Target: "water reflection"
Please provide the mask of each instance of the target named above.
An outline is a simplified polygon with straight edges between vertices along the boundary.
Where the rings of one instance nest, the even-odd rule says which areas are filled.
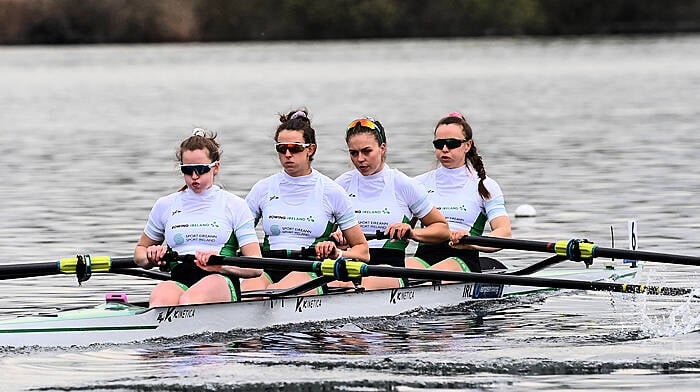
[[[538,210],[537,218],[513,220],[514,236],[536,240],[587,238],[607,245],[611,224],[621,234],[628,219],[639,219],[641,249],[700,255],[697,192],[700,182],[697,90],[700,86],[699,36],[626,38],[433,40],[299,43],[2,48],[0,80],[0,163],[9,170],[1,189],[0,264],[43,261],[84,253],[129,256],[155,199],[182,183],[173,159],[175,144],[192,125],[219,130],[225,154],[219,182],[242,197],[256,181],[280,169],[270,146],[277,112],[304,103],[317,115],[319,146],[317,168],[332,177],[349,168],[343,139],[338,133],[350,118],[368,114],[383,118],[392,147],[387,157],[390,164],[413,176],[435,167],[429,140],[434,119],[454,109],[468,112],[489,174],[502,185],[510,211],[526,202]],[[569,292],[520,303],[502,303],[490,308],[469,307],[406,315],[400,319],[356,320],[174,339],[119,347],[101,346],[84,349],[3,350],[0,366],[11,378],[2,385],[17,390],[27,386],[119,390],[275,388],[295,390],[401,389],[559,390],[577,388],[624,390],[686,388],[697,378],[699,343],[697,305],[684,299]],[[97,275],[78,288],[73,277],[2,281],[3,315],[101,303],[105,292],[125,291],[133,301],[146,299],[155,282],[130,277]],[[698,288],[697,267],[669,266],[646,272],[641,282]],[[517,269],[533,261],[532,255],[503,250],[497,257]]]

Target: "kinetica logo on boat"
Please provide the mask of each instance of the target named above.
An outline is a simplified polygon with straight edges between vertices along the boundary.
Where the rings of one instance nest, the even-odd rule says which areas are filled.
[[[390,295],[389,303],[396,304],[398,300],[399,301],[413,300],[415,297],[415,291],[412,290],[408,291],[399,291],[399,289],[392,289]]]
[[[295,309],[296,312],[301,312],[305,309],[311,309],[318,308],[322,306],[322,300],[315,298],[310,299],[303,297],[297,297]]]

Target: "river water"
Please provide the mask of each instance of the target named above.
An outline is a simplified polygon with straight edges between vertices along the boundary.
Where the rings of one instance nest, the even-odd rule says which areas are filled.
[[[350,167],[343,141],[344,126],[353,118],[367,114],[381,120],[387,129],[389,164],[413,176],[436,167],[430,142],[433,125],[445,113],[458,109],[468,116],[488,172],[503,187],[511,216],[518,205],[531,204],[538,210],[537,218],[513,218],[514,237],[547,241],[578,237],[610,246],[612,227],[616,246],[626,247],[626,221],[638,220],[641,250],[700,255],[700,170],[696,151],[700,148],[700,35],[677,36],[549,39],[482,39],[48,47],[0,47],[0,164],[3,168],[0,238],[0,264],[47,261],[82,253],[130,256],[154,201],[182,184],[174,158],[175,146],[197,126],[218,130],[224,151],[219,183],[242,197],[258,179],[280,170],[271,142],[278,114],[305,105],[312,113],[319,145],[314,167],[333,178]],[[131,345],[65,349],[1,349],[2,390],[170,390],[415,391],[420,390],[543,391],[695,390],[700,368],[700,310],[696,300],[568,291],[553,294],[378,320],[353,320]],[[3,316],[101,302],[105,292],[126,291],[132,300],[145,299],[155,282],[139,278],[99,274],[78,288],[73,277],[61,276],[1,281],[0,304]],[[700,288],[697,268],[649,263],[637,282]],[[516,268],[546,255],[504,250],[497,257]]]

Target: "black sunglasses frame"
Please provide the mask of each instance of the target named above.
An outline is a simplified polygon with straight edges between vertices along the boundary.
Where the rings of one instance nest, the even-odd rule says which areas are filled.
[[[464,143],[469,141],[469,139],[463,139],[448,138],[444,139],[436,139],[432,141],[434,148],[438,150],[442,150],[446,145],[449,150],[454,149],[460,147]]]
[[[186,175],[192,175],[197,172],[198,177],[209,172],[214,167],[215,167],[218,162],[218,160],[209,164],[181,164],[180,167],[181,172]]]

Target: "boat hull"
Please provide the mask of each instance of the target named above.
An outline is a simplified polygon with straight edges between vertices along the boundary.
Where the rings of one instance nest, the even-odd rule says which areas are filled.
[[[83,346],[103,343],[114,344],[127,343],[157,338],[172,338],[195,334],[248,329],[257,329],[289,324],[364,317],[393,316],[420,308],[431,309],[453,306],[472,301],[483,301],[547,290],[546,288],[472,283],[445,284],[414,286],[404,288],[336,293],[314,296],[301,296],[253,300],[234,303],[221,303],[148,308],[117,302],[109,302],[95,307],[57,312],[51,315],[22,317],[0,320],[0,346]],[[560,272],[550,271],[535,276],[587,280],[616,279],[620,277],[634,275],[636,269],[625,268],[621,270],[592,269]]]

